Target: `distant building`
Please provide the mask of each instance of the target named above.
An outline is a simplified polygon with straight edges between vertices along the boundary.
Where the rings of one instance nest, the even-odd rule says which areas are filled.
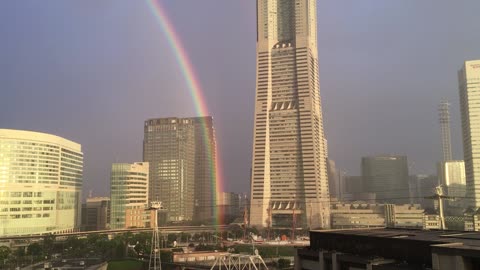
[[[363,183],[362,176],[346,176],[344,182],[345,183],[344,188],[344,193],[349,194],[354,194],[363,193]]]
[[[436,208],[434,200],[424,198],[430,196],[432,196],[435,191],[435,187],[439,186],[438,177],[434,175],[429,175],[419,174],[410,176],[410,183],[415,186],[415,190],[413,194],[415,194],[414,198],[414,202],[419,204],[425,209],[431,211],[436,210]]]
[[[168,213],[168,221],[208,221],[213,219],[214,210],[216,202],[216,143],[212,117],[203,117],[181,118],[172,117],[145,120],[144,137],[143,160],[150,163],[150,188],[149,199],[162,201]]]
[[[110,225],[111,229],[118,229],[136,227],[150,227],[150,212],[146,212],[145,210],[148,206],[149,172],[149,163],[135,163],[131,164],[125,163],[112,163],[111,178],[111,216]]]
[[[480,156],[477,154],[480,150],[480,132],[477,132],[480,121],[480,107],[477,105],[480,98],[480,60],[466,61],[462,66],[458,73],[460,100],[462,126],[463,144],[466,178],[466,197],[469,198],[467,204],[472,207],[480,207]]]
[[[342,203],[340,202],[332,204],[331,209],[331,225],[333,229],[360,228],[383,227],[418,228],[424,227],[424,210],[418,205],[410,205],[376,204],[360,202],[352,203]]]
[[[447,201],[450,210],[454,210],[451,208],[457,208],[457,214],[459,214],[465,209],[466,184],[465,165],[463,160],[458,160],[454,161],[439,162],[438,166],[438,171],[439,183],[445,187],[446,195],[458,198],[457,200],[453,201]]]
[[[439,108],[439,121],[441,130],[442,148],[443,160],[441,161],[448,161],[452,160],[451,140],[450,119],[450,115],[449,111],[450,103],[444,100],[440,103]]]
[[[480,209],[472,208],[474,207],[469,207],[469,208],[465,210],[463,218],[464,222],[464,226],[463,230],[466,231],[480,231]]]
[[[82,226],[83,230],[87,231],[91,231],[104,230],[108,229],[110,225],[110,197],[92,197],[87,199],[82,208]]]
[[[435,214],[425,214],[424,218],[423,229],[426,230],[440,230],[441,228],[441,223],[440,216]]]
[[[377,202],[384,203],[395,203],[393,204],[409,203],[410,199],[408,182],[409,176],[408,171],[407,156],[374,156],[370,157],[362,157],[362,174],[364,189],[363,187],[364,192],[375,193],[376,195]]]
[[[478,247],[480,243],[480,233],[435,231],[395,229],[391,228],[383,229],[339,230],[310,231],[310,247],[298,248],[295,258],[295,269],[314,270],[348,269],[355,270],[394,270],[407,269],[464,270],[477,269],[479,265],[480,251]]]
[[[221,192],[218,204],[218,210],[220,214],[224,217],[225,221],[232,221],[236,218],[240,217],[242,213],[240,206],[241,195],[233,192]]]
[[[344,172],[339,169],[337,169],[335,162],[332,160],[328,159],[327,165],[328,177],[329,187],[330,197],[336,199],[341,200],[343,195],[345,194],[344,189],[345,191],[345,172]]]
[[[83,155],[80,144],[57,136],[44,133],[16,130],[0,129],[0,236],[35,234],[66,232],[71,232],[81,228],[81,194],[83,178]]]

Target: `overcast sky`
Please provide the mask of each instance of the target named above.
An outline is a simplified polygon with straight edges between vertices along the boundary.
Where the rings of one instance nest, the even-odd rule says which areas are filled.
[[[183,77],[159,25],[144,0],[88,0],[66,1],[6,0],[0,3],[0,128],[33,130],[55,134],[82,144],[85,159],[84,180],[85,194],[92,190],[94,195],[108,195],[110,163],[142,161],[143,122],[146,118],[176,116],[195,116],[195,110]],[[462,150],[456,73],[465,59],[480,59],[480,25],[479,20],[480,0],[318,0],[318,19],[321,95],[330,158],[350,175],[359,174],[361,156],[380,154],[407,154],[412,173],[435,173],[435,161],[440,159],[440,131],[437,114],[437,105],[443,97],[451,101],[453,150],[455,158],[462,159]],[[214,118],[227,191],[248,192],[255,91],[255,0],[161,0],[165,6],[198,74],[210,111]]]

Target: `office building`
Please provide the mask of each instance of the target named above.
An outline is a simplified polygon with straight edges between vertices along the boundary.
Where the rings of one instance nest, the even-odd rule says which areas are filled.
[[[224,219],[228,224],[229,222],[227,221],[232,221],[236,218],[242,216],[243,211],[244,210],[240,208],[241,199],[242,195],[232,192],[221,192],[219,197],[218,208],[219,214],[224,217]]]
[[[370,157],[362,157],[362,175],[364,187],[364,192],[375,193],[376,195],[377,202],[398,204],[409,203],[409,187],[408,183],[409,179],[407,160],[407,156],[374,156]]]
[[[82,207],[82,229],[86,231],[92,231],[105,230],[109,228],[110,224],[110,197],[90,197],[86,199],[86,203]]]
[[[436,209],[434,202],[434,200],[425,198],[433,195],[436,187],[439,185],[438,177],[435,175],[418,174],[416,175],[411,175],[409,178],[409,183],[411,194],[415,198],[412,198],[414,203],[420,204],[423,208],[427,210],[432,211]]]
[[[466,193],[466,183],[465,166],[463,160],[450,160],[452,161],[440,162],[437,169],[438,171],[439,182],[444,188],[444,192],[449,196],[459,198],[454,201],[446,201],[450,209],[454,207],[458,208],[457,214],[459,214],[463,211]]]
[[[344,193],[349,194],[354,194],[363,193],[363,181],[361,176],[346,176],[344,182]]]
[[[257,72],[252,169],[250,222],[252,226],[264,227],[271,223],[274,227],[291,227],[294,221],[298,227],[329,228],[329,194],[327,170],[327,152],[323,126],[318,69],[316,0],[287,1],[283,0],[257,1]]]
[[[79,229],[81,221],[81,195],[83,176],[83,155],[80,144],[54,135],[36,132],[16,130],[0,129],[0,236],[50,233],[69,232]]]
[[[450,105],[451,104],[446,101],[442,101],[439,106],[439,120],[441,131],[442,149],[443,161],[448,161],[452,160],[451,141],[450,119],[450,115],[449,110]]]
[[[465,166],[467,192],[465,197],[469,198],[467,204],[473,207],[480,207],[480,156],[475,154],[480,151],[480,132],[477,131],[480,127],[480,108],[477,104],[480,100],[480,59],[473,61],[466,61],[458,73],[462,127],[463,147]]]
[[[149,174],[149,163],[116,163],[112,164],[111,175],[111,192],[110,196],[111,202],[110,225],[111,229],[119,229],[135,227],[149,227],[150,221],[150,212],[144,210],[148,208]]]
[[[394,270],[407,269],[464,270],[477,269],[480,264],[480,247],[479,233],[464,232],[432,231],[406,229],[382,228],[378,229],[373,229],[310,231],[310,246],[297,249],[297,253],[295,257],[295,269],[316,270],[344,269],[359,270]]]
[[[337,199],[337,200],[341,200],[343,196],[344,194],[345,196],[345,172],[337,168],[336,164],[333,160],[329,159],[327,161],[328,167],[327,165],[328,179],[330,196],[332,200]]]
[[[216,143],[212,117],[174,118],[166,118],[150,119],[145,121],[143,159],[150,164],[150,188],[149,199],[162,201],[166,209],[169,221],[208,221],[214,218],[213,213],[217,203],[216,184]]]

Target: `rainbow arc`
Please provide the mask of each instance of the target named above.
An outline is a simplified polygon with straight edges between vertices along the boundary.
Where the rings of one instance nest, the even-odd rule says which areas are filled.
[[[183,45],[180,38],[160,1],[154,0],[146,0],[150,10],[156,19],[174,55],[176,61],[187,86],[188,90],[194,105],[197,116],[210,116],[206,100],[203,93],[202,88],[193,66]],[[215,154],[215,149],[209,148],[210,143],[208,140],[209,136],[208,128],[205,122],[202,121],[203,138],[205,139],[205,145],[207,145],[207,155],[210,161],[215,156],[214,161],[209,166],[211,173],[212,191],[213,197],[211,198],[213,207],[214,214],[217,225],[222,223],[219,207],[217,205],[219,200],[220,192],[223,191],[223,183],[221,175],[221,165],[219,161],[218,150]]]

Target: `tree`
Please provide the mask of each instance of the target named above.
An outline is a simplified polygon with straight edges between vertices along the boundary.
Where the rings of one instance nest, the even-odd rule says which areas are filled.
[[[8,258],[11,253],[12,253],[10,248],[5,246],[0,246],[0,259],[2,262],[2,264],[4,260]]]
[[[54,248],[55,240],[55,235],[51,234],[48,234],[43,237],[43,250],[45,254],[46,255],[50,255],[52,252]]]
[[[33,256],[38,256],[42,255],[43,250],[41,245],[37,243],[31,243],[27,248],[27,254]]]
[[[290,263],[292,262],[288,259],[286,259],[282,258],[278,260],[278,268],[283,269],[290,268]]]

